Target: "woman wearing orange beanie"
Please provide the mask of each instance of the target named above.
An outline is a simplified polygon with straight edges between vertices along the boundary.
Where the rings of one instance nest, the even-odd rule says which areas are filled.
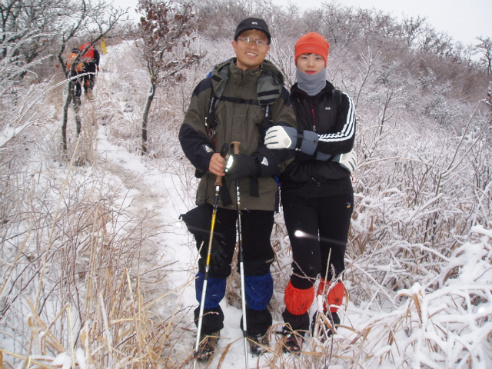
[[[356,158],[353,149],[356,124],[354,105],[348,95],[336,89],[326,78],[326,69],[329,52],[329,42],[319,34],[312,32],[300,37],[295,46],[296,82],[291,89],[291,99],[296,115],[299,129],[283,126],[273,126],[266,132],[265,143],[269,149],[296,149],[295,160],[289,165],[281,176],[282,203],[285,221],[293,253],[292,274],[285,291],[284,330],[285,336],[284,351],[300,353],[305,333],[309,331],[323,339],[335,332],[335,325],[340,323],[338,309],[343,301],[345,290],[341,279],[344,268],[344,258],[353,206],[353,190],[350,175],[355,168]],[[310,324],[309,310],[317,294],[320,300],[326,319],[317,319],[317,311]],[[315,291],[314,287],[319,274],[321,278]]]

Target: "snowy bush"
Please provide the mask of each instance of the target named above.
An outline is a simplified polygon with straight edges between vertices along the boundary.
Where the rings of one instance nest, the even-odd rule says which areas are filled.
[[[449,258],[444,258],[436,272],[425,275],[421,282],[417,282],[408,289],[401,289],[394,294],[394,307],[388,314],[371,316],[367,322],[358,327],[356,332],[347,336],[345,341],[339,345],[343,354],[355,358],[353,367],[405,368],[409,367],[422,368],[488,368],[492,358],[492,293],[490,287],[492,283],[492,271],[490,263],[492,255],[492,232],[480,226],[474,226],[468,241],[456,248]],[[387,270],[398,271],[390,266]],[[382,287],[379,283],[373,287]],[[367,314],[367,309],[360,308]]]

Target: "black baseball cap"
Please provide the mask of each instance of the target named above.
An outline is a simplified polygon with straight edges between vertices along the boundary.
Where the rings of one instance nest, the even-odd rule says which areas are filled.
[[[234,40],[237,40],[238,36],[242,33],[247,30],[252,30],[250,29],[258,30],[264,32],[267,36],[269,45],[271,41],[271,36],[269,30],[269,29],[266,23],[263,19],[255,18],[247,18],[240,22],[236,29],[235,33]]]

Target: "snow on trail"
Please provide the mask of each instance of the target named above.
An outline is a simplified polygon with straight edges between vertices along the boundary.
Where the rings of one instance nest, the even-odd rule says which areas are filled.
[[[158,166],[148,162],[145,158],[128,153],[125,149],[110,144],[106,139],[105,128],[101,127],[99,134],[99,151],[105,158],[107,171],[120,179],[127,189],[131,189],[132,203],[128,211],[138,214],[146,213],[145,228],[151,230],[157,249],[144,250],[142,269],[152,270],[159,269],[159,277],[149,281],[143,279],[147,301],[155,301],[153,309],[158,315],[161,321],[154,319],[157,324],[167,320],[174,315],[180,320],[173,323],[173,336],[180,337],[184,329],[189,329],[194,327],[188,327],[193,317],[188,313],[194,303],[193,294],[193,268],[194,256],[190,247],[191,243],[185,226],[179,219],[179,215],[187,210],[180,201],[179,190],[176,184],[179,183],[173,174],[162,172]],[[188,353],[188,348],[180,350],[185,357]],[[181,318],[183,308],[187,318]],[[175,329],[174,324],[179,328]],[[189,286],[183,289],[185,285]]]

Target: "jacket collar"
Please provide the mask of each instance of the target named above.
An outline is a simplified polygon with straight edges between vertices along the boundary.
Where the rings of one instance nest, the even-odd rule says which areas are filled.
[[[282,73],[276,68],[272,62],[266,60],[261,64],[259,68],[245,71],[236,67],[236,58],[233,57],[215,66],[212,75],[212,82],[216,97],[217,96],[221,97],[227,81],[232,75],[234,79],[236,78],[249,78],[250,75],[253,78],[264,78],[269,80],[271,84],[282,87],[284,80]]]

